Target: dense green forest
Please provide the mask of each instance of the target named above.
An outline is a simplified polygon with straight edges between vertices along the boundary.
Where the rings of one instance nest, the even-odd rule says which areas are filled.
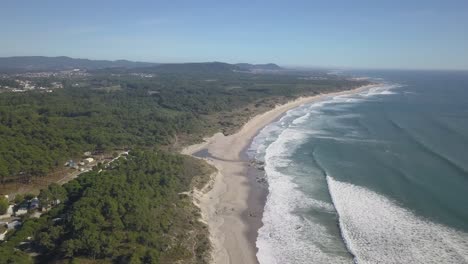
[[[200,68],[200,64],[168,65],[156,69],[149,67],[138,71],[122,69],[99,69],[86,76],[31,78],[33,83],[46,87],[53,82],[61,82],[64,89],[55,89],[50,93],[31,91],[20,93],[0,92],[0,182],[44,176],[71,158],[80,156],[86,151],[110,152],[124,148],[132,149],[129,155],[105,166],[100,164],[65,185],[51,184],[38,195],[41,206],[50,209],[39,218],[25,216],[21,227],[7,234],[6,242],[0,244],[0,263],[204,263],[208,260],[210,246],[207,227],[199,222],[200,213],[185,192],[203,185],[214,170],[205,163],[186,156],[170,153],[184,145],[197,141],[215,132],[232,133],[254,115],[300,96],[350,89],[367,83],[324,74],[309,79],[307,74],[257,74],[235,71],[228,64],[210,63]],[[10,83],[12,78],[4,78],[6,83]]]
[[[192,203],[190,198],[179,193],[192,189],[195,178],[199,178],[212,172],[211,168],[197,160],[182,155],[151,151],[132,151],[127,158],[121,158],[102,170],[98,166],[94,171],[86,173],[63,186],[53,184],[39,195],[43,205],[58,199],[63,201],[40,218],[28,218],[19,230],[10,234],[6,242],[0,245],[0,263],[32,263],[33,259],[24,251],[41,253],[35,261],[46,263],[68,260],[89,261],[95,262],[106,261],[117,263],[174,263],[181,260],[185,263],[206,263],[208,255],[209,245],[206,227],[198,221],[199,211]],[[24,248],[23,252],[13,248]]]
[[[89,150],[109,151],[116,148],[131,147],[174,146],[197,140],[213,132],[221,130],[230,134],[252,115],[272,107],[277,103],[292,99],[301,95],[333,91],[362,85],[366,81],[353,81],[335,77],[329,77],[324,80],[309,80],[298,75],[268,74],[257,74],[230,72],[216,73],[159,73],[150,78],[143,78],[134,74],[114,74],[110,72],[98,71],[91,76],[84,78],[69,78],[59,79],[47,78],[34,80],[43,83],[58,81],[64,83],[64,89],[58,89],[51,93],[43,93],[35,91],[20,93],[0,93],[0,181],[15,179],[19,176],[25,177],[45,175],[54,168],[62,165],[67,160]],[[181,68],[186,71],[188,65]]]
[[[3,78],[0,78],[0,87],[2,86],[6,87],[17,88],[19,87],[18,83],[15,80]]]

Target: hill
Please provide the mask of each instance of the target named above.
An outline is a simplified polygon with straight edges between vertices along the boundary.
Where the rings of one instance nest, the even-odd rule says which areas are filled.
[[[269,71],[279,71],[284,69],[275,64],[270,63],[268,64],[252,64],[244,63],[232,64],[221,62],[200,62],[198,63],[182,63],[164,64],[160,64],[155,66],[139,68],[134,68],[130,70],[131,72],[146,73],[160,73],[183,74],[220,74],[234,72]],[[125,71],[125,69],[119,69],[115,68],[113,69],[109,69],[113,72],[117,71],[121,73]],[[104,69],[101,71],[105,71],[108,69]]]
[[[257,64],[241,63],[237,63],[236,66],[243,70],[250,70],[248,71],[255,70],[283,70],[283,68],[282,68],[276,64],[272,63],[264,64]]]
[[[85,69],[93,71],[108,71],[121,73],[129,71],[136,72],[159,73],[193,73],[198,74],[203,73],[207,74],[216,73],[223,73],[235,71],[272,70],[283,70],[277,65],[272,63],[266,64],[254,64],[244,63],[232,64],[220,62],[181,63],[166,63],[162,64],[158,63],[139,62],[124,60],[118,60],[114,61],[106,60],[77,59],[64,56],[56,57],[34,56],[18,56],[14,57],[6,57],[0,58],[0,72],[18,72],[41,71],[55,71],[75,69]]]
[[[189,74],[193,73],[200,74],[210,74],[231,72],[237,70],[239,71],[243,69],[235,65],[221,62],[203,62],[199,63],[182,63],[166,64],[162,64],[150,67],[140,68],[132,70],[136,72],[161,73],[166,73]]]
[[[6,57],[0,58],[0,71],[38,71],[61,70],[66,70],[78,68],[90,70],[108,68],[130,68],[145,67],[157,65],[156,63],[138,62],[123,60],[110,61],[108,60],[100,60],[78,59],[63,56],[57,57],[33,56],[19,56],[15,57]]]

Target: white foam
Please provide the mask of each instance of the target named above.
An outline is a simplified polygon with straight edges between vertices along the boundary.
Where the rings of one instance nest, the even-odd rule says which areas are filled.
[[[361,94],[351,94],[327,97],[323,100],[303,105],[297,108],[288,111],[276,122],[274,122],[264,127],[254,139],[249,149],[249,154],[252,156],[262,156],[260,154],[264,154],[267,146],[276,139],[281,131],[282,130],[290,126],[290,124],[297,125],[305,124],[309,120],[316,120],[321,114],[321,109],[331,104],[334,109],[345,108],[349,107],[353,103],[361,102],[365,99],[361,98],[379,94],[389,94],[394,93],[387,90],[400,86],[394,85],[383,85],[385,86],[376,87]],[[355,117],[350,115],[343,115],[339,118],[350,117]]]
[[[362,93],[359,94],[364,97],[369,97],[379,95],[391,95],[396,94],[398,93],[393,90],[400,87],[402,87],[402,85],[396,84],[385,84],[385,85],[374,87]]]
[[[269,192],[262,220],[264,225],[260,229],[256,244],[259,249],[257,255],[259,262],[263,264],[288,263],[350,263],[349,257],[333,253],[333,247],[337,247],[335,238],[329,236],[325,227],[317,223],[305,219],[294,213],[297,210],[315,208],[326,211],[334,212],[333,204],[313,199],[301,192],[293,181],[294,176],[285,174],[280,171],[290,165],[290,155],[306,138],[305,134],[297,130],[288,128],[279,135],[278,139],[268,146],[265,155],[266,164],[265,169],[269,186]],[[327,248],[328,252],[323,251],[320,245]]]
[[[296,125],[301,124],[306,122],[309,117],[310,117],[311,113],[306,113],[306,114],[294,120],[293,120],[292,124]]]
[[[257,242],[258,251],[257,255],[259,262],[263,264],[288,263],[352,263],[350,257],[343,253],[343,245],[338,236],[332,235],[321,224],[301,217],[294,212],[298,210],[307,210],[312,208],[331,212],[335,212],[333,204],[312,199],[300,191],[293,180],[296,176],[290,173],[282,173],[286,167],[296,165],[291,163],[291,154],[309,137],[332,137],[328,134],[327,127],[338,127],[346,128],[340,119],[358,117],[351,115],[341,115],[337,118],[331,118],[322,112],[328,108],[334,111],[341,108],[345,109],[355,103],[365,100],[369,100],[372,95],[389,94],[389,90],[396,86],[383,86],[377,89],[360,94],[333,96],[327,97],[323,100],[309,104],[290,110],[277,122],[272,123],[264,128],[254,139],[250,150],[255,153],[255,158],[265,161],[265,170],[269,187],[269,191],[262,220],[264,225],[259,231]],[[362,140],[355,135],[359,131],[351,131],[342,140]],[[302,124],[307,123],[307,127]]]
[[[354,98],[349,98],[345,100],[345,102],[350,103],[356,103],[362,101],[362,100]]]
[[[363,139],[352,137],[353,135],[353,133],[349,133],[348,135],[338,137],[323,135],[318,134],[314,134],[314,138],[324,139],[333,140],[339,142],[356,142],[370,144],[374,144],[372,145],[379,144],[385,144],[386,142],[381,140]]]
[[[263,160],[263,156],[265,152],[267,146],[277,139],[282,130],[286,129],[288,127],[292,124],[297,125],[301,124],[307,121],[311,114],[319,114],[320,112],[313,109],[323,106],[325,102],[313,102],[315,103],[303,105],[297,108],[292,109],[287,111],[278,121],[271,123],[263,128],[253,140],[250,146],[249,145],[248,153],[251,158],[255,158],[259,160]]]
[[[355,256],[357,263],[452,263],[457,264],[468,263],[468,234],[430,221],[417,216],[413,212],[401,207],[391,200],[370,190],[347,183],[336,181],[331,177],[327,177],[330,192],[336,209],[339,215],[341,231],[349,249]]]

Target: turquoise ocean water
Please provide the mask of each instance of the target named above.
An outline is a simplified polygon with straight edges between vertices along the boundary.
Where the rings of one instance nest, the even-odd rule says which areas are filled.
[[[412,71],[346,72],[354,76],[367,76],[383,85],[355,95],[328,97],[321,101],[291,110],[279,120],[264,128],[254,140],[249,150],[249,155],[264,162],[269,191],[263,217],[264,226],[260,230],[257,242],[259,263],[468,263],[468,72]]]

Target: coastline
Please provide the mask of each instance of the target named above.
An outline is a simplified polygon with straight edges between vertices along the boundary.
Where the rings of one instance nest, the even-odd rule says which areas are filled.
[[[356,93],[378,86],[380,84],[371,84],[354,89],[299,98],[258,115],[249,120],[237,133],[227,136],[217,133],[211,137],[205,139],[205,142],[189,146],[183,149],[180,153],[202,158],[217,169],[216,175],[212,175],[210,183],[201,191],[195,191],[195,202],[200,207],[203,221],[207,223],[210,233],[210,239],[213,247],[212,252],[212,263],[258,263],[256,256],[256,241],[258,229],[262,226],[262,215],[268,191],[264,184],[258,183],[256,174],[263,173],[251,165],[245,152],[259,131],[282,116],[287,111],[305,104],[315,102],[330,96],[335,96]]]

